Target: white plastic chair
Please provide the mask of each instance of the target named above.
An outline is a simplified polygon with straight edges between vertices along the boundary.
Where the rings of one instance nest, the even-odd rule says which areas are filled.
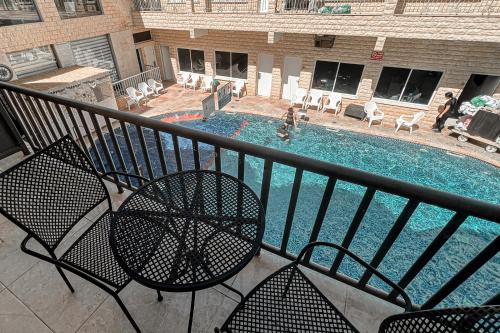
[[[128,96],[127,103],[128,110],[130,111],[130,109],[131,105],[136,104],[139,109],[140,105],[140,104],[142,100],[146,100],[144,94],[133,87],[127,87],[126,90]]]
[[[375,121],[379,121],[382,123],[384,117],[384,113],[380,110],[379,111],[378,107],[374,101],[370,101],[365,104],[364,109],[364,110],[366,114],[366,119],[367,119],[369,123],[369,127],[371,127],[372,122]]]
[[[243,93],[243,91],[245,88],[245,81],[241,79],[237,79],[232,85],[232,94],[236,94],[239,99]]]
[[[164,87],[162,83],[157,81],[153,79],[148,79],[148,81],[147,82],[149,87],[154,91],[156,95],[159,95],[162,90],[164,90]]]
[[[181,73],[180,74],[180,80],[177,82],[183,86],[183,88],[186,88],[191,76],[191,73],[185,72]]]
[[[291,104],[291,106],[298,105],[300,105],[301,108],[304,108],[306,101],[308,97],[308,93],[306,89],[302,88],[298,88],[295,95],[292,99]]]
[[[323,112],[324,112],[328,109],[329,109],[333,110],[335,115],[336,115],[341,112],[342,104],[342,98],[341,94],[333,92],[331,92],[328,96],[328,103],[323,106],[322,111]]]
[[[202,83],[201,87],[202,91],[210,91],[211,94],[213,91],[213,87],[214,81],[212,77],[208,76],[204,76],[202,80]]]
[[[140,82],[138,85],[138,89],[143,93],[146,98],[148,98],[148,96],[154,95],[155,91],[144,82]]]
[[[190,79],[186,84],[187,89],[188,88],[193,88],[195,91],[197,87],[200,80],[200,75],[198,74],[192,73]]]
[[[409,119],[410,116],[401,115],[397,120],[396,118],[396,128],[395,132],[399,132],[398,131],[401,127],[405,127],[409,128],[410,134],[412,134],[412,130],[414,125],[416,125],[419,121],[425,117],[426,113],[422,111],[415,114]]]
[[[311,89],[305,107],[306,109],[312,106],[316,106],[317,111],[319,111],[322,104],[323,96],[323,91],[314,89]]]

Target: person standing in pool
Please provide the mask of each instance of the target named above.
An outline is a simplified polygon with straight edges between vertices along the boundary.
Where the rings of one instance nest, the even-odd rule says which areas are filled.
[[[284,123],[286,126],[287,129],[290,126],[297,127],[298,121],[297,116],[293,108],[291,107],[289,108],[288,108],[287,112],[283,114],[282,119],[285,118],[285,122]]]
[[[436,122],[433,126],[433,132],[441,132],[445,125],[446,120],[449,118],[458,118],[458,100],[454,97],[452,92],[445,93],[445,97],[448,98],[447,102],[445,103],[444,108],[436,118]]]

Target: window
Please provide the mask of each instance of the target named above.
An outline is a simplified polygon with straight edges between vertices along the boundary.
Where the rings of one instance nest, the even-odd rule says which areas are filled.
[[[143,42],[152,40],[151,32],[149,31],[143,31],[145,32],[134,33],[133,35],[133,39],[135,44]]]
[[[180,72],[181,71],[196,73],[201,74],[205,74],[205,68],[204,51],[178,48],[178,54]]]
[[[216,75],[234,78],[243,79],[247,79],[248,59],[248,54],[242,53],[229,52],[215,51],[216,61]]]
[[[380,76],[375,92],[374,97],[382,98],[397,101],[427,105],[429,102],[442,76],[442,72],[401,68],[391,67],[384,67]]]
[[[14,0],[0,0],[0,26],[8,26],[12,25],[28,23],[37,22],[41,21],[40,17],[35,4],[33,0],[18,1]]]
[[[89,16],[98,15],[102,14],[101,6],[98,0],[54,0],[60,16],[63,20],[64,19]]]
[[[58,68],[57,63],[50,46],[41,46],[41,47],[14,52],[7,54],[10,63],[18,78],[22,78],[54,70]]]
[[[82,66],[87,66],[109,70],[112,81],[114,82],[119,80],[118,72],[117,72],[112,49],[107,35],[84,39],[70,42],[70,44],[76,64]]]
[[[325,61],[317,61],[315,68],[312,85],[312,89],[317,89],[353,95],[356,95],[361,78],[364,66],[355,64],[341,63]]]

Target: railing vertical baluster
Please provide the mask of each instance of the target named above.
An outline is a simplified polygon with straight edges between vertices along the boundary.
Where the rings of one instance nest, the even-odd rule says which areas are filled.
[[[110,171],[115,172],[117,171],[111,154],[109,150],[109,147],[104,136],[102,132],[101,127],[95,114],[90,112],[90,117],[95,131],[104,153],[104,155],[108,164]],[[113,177],[119,193],[123,193],[123,188],[120,184],[120,180],[118,175],[114,174]],[[106,170],[103,171],[106,172]]]
[[[244,181],[245,177],[245,153],[239,152],[238,153],[238,179],[242,181]]]
[[[416,209],[419,203],[418,201],[410,199],[394,224],[370,263],[371,267],[377,268],[380,264],[389,250],[390,249]],[[365,269],[365,272],[359,281],[359,286],[365,286],[368,282],[373,274],[369,271]]]
[[[343,240],[341,246],[348,249],[362,221],[375,194],[375,189],[371,188],[367,188],[353,219]],[[344,256],[343,252],[339,252],[335,258],[329,273],[331,276],[335,275],[340,266]]]
[[[35,140],[39,142],[39,148],[44,148],[47,144],[41,132],[39,127],[34,119],[29,107],[27,105],[24,99],[20,94],[14,93],[14,95],[16,98],[21,107],[20,108],[20,109],[22,113],[24,109],[26,115],[35,134]]]
[[[90,144],[94,151],[98,165],[101,169],[102,172],[106,172],[106,169],[103,162],[96,144],[95,143],[91,132],[89,128],[83,113],[80,109],[76,109],[79,116],[80,120],[87,135],[87,138]],[[88,156],[91,158],[91,155]]]
[[[192,140],[192,149],[193,153],[194,165],[195,169],[197,170],[201,169],[200,164],[199,145],[197,140],[193,139]]]
[[[44,103],[47,110],[51,119],[55,126],[58,133],[58,136],[59,138],[63,136],[64,135],[62,130],[59,124],[59,122],[54,112],[52,107],[49,103],[48,101],[44,100]]]
[[[123,155],[115,133],[110,120],[108,117],[105,117],[106,126],[107,126],[109,134],[111,138],[119,163],[121,168],[124,173],[128,173],[128,170],[126,165],[124,161]],[[128,187],[132,189],[132,183],[131,185],[130,177],[125,177],[126,182]]]
[[[500,293],[498,293],[486,301],[483,305],[496,305],[500,304]]]
[[[80,130],[78,123],[75,118],[72,110],[71,107],[64,105],[64,106],[72,124],[75,132],[76,132],[80,145],[88,157],[92,160],[91,155],[88,149],[83,136]]]
[[[498,236],[475,257],[470,261],[457,273],[435,293],[421,306],[422,310],[430,309],[436,306],[478,270],[498,253],[500,249],[500,236]]]
[[[169,173],[165,157],[163,144],[160,132],[154,129],[154,133],[158,152],[163,175],[167,175]]]
[[[23,112],[18,108],[17,104],[14,103],[14,99],[10,96],[10,92],[1,90],[1,95],[2,93],[3,98],[8,105],[10,110],[15,113],[17,120],[22,127],[23,132],[24,132],[27,140],[34,151],[37,146],[35,143],[35,136]]]
[[[138,125],[136,125],[136,129],[141,147],[144,159],[148,173],[149,177],[149,179],[154,179],[155,177],[153,171],[149,154],[147,148],[146,142],[143,133],[142,127]]]
[[[309,241],[309,243],[317,241],[320,231],[330,203],[337,180],[330,176],[326,185],[322,199],[316,218],[311,234]],[[311,259],[313,251],[309,251],[304,257],[304,263],[309,263]]]
[[[290,201],[289,203],[284,232],[280,250],[281,255],[285,255],[287,251],[287,248],[293,222],[296,206],[301,184],[303,173],[303,169],[296,169],[295,174],[294,180],[292,188]]]
[[[66,134],[72,136],[72,133],[70,127],[62,110],[60,104],[55,103],[56,109],[61,120],[66,131]]]
[[[172,134],[172,137],[174,149],[175,159],[176,159],[177,171],[179,171],[179,172],[183,170],[182,160],[179,145],[178,138],[176,135]]]
[[[441,231],[405,274],[397,284],[402,288],[406,288],[409,284],[446,242],[456,231],[460,226],[466,219],[467,215],[460,213],[456,213]],[[398,294],[394,289],[388,296],[389,299],[395,299]]]
[[[221,148],[219,146],[215,146],[215,164],[216,170],[217,172],[221,172]]]
[[[53,127],[48,118],[44,108],[40,102],[41,101],[37,98],[33,98],[35,102],[36,106],[35,106],[40,112],[42,121],[45,122],[47,129],[48,127],[48,131],[50,133],[52,141],[50,142],[55,142],[58,138]]]
[[[50,144],[52,141],[49,133],[40,115],[37,110],[37,107],[34,105],[33,100],[31,96],[25,96],[28,104],[28,106],[33,114],[39,127],[40,127],[42,132],[43,132],[44,138],[43,138],[46,143],[46,145]]]
[[[268,201],[272,174],[273,164],[272,160],[268,159],[266,159],[264,164],[263,177],[261,191],[260,199],[264,208],[264,212],[268,211],[267,210]]]
[[[120,121],[120,124],[126,144],[132,163],[132,165],[136,174],[137,175],[141,175],[140,169],[137,160],[130,137],[128,129],[126,124],[122,121]],[[140,181],[141,185],[142,184],[144,182]]]

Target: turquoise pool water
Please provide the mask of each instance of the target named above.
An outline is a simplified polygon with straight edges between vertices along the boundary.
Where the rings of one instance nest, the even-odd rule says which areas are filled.
[[[180,122],[176,124],[237,139],[366,171],[495,203],[500,205],[500,172],[496,167],[474,159],[450,154],[443,150],[397,140],[343,131],[330,131],[323,127],[309,124],[291,132],[291,143],[282,142],[275,134],[276,129],[281,123],[278,119],[240,113],[230,114],[220,112],[205,123],[200,120]],[[500,226],[486,221],[469,218],[406,289],[416,304],[422,304],[441,286],[500,233]],[[422,204],[418,208],[379,267],[382,272],[397,282],[452,216],[452,212]],[[377,192],[349,249],[369,262],[377,250],[404,207],[406,200],[389,194]],[[303,177],[288,248],[288,252],[297,253],[307,243],[317,214],[327,179],[324,177],[305,172]],[[341,244],[366,188],[338,180],[318,239]],[[295,171],[289,167],[274,164],[266,221],[265,242],[280,247]],[[500,256],[499,254],[438,306],[468,305],[481,304],[500,290]],[[259,195],[261,187],[263,160],[247,157],[245,168],[245,180]],[[222,155],[222,170],[237,176],[237,153],[225,150]],[[144,133],[154,170],[160,170],[154,137],[152,131],[145,129]],[[193,162],[190,140],[179,139],[184,169],[192,168]],[[176,170],[171,135],[164,134],[162,139],[168,161],[169,172]],[[345,258],[339,271],[358,279],[364,271],[358,265]],[[203,167],[213,168],[213,147],[200,143],[200,153]],[[335,253],[319,249],[313,255],[314,261],[327,267],[331,266]],[[389,290],[387,286],[376,278],[372,278],[369,283],[385,290]],[[133,142],[137,142],[135,128],[131,126],[130,133]],[[139,163],[144,165],[142,156],[138,154]],[[124,156],[130,170],[129,158]]]

